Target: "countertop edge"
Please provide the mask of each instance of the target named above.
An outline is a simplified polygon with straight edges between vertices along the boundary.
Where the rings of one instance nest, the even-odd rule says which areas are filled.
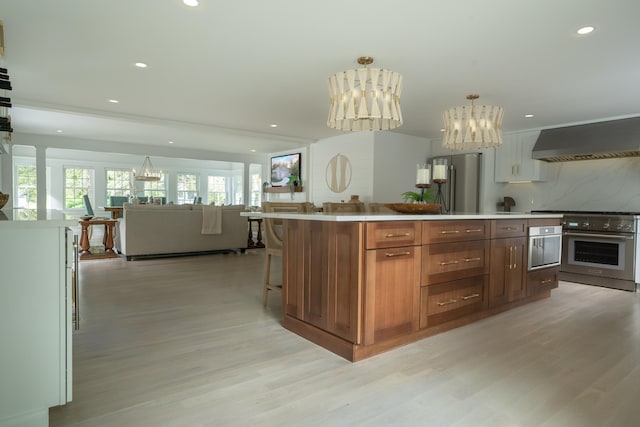
[[[423,215],[403,214],[373,213],[362,213],[358,214],[350,213],[337,214],[315,213],[275,213],[253,212],[243,212],[239,215],[247,217],[264,218],[289,219],[319,221],[344,222],[373,221],[401,221],[432,220],[439,221],[446,220],[503,219],[562,218],[563,214],[534,214],[518,213],[456,214]]]

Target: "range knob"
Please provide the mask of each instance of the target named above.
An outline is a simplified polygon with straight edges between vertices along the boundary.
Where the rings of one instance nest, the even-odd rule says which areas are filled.
[[[605,223],[602,225],[602,229],[605,230],[609,230],[610,228],[610,223]]]
[[[582,228],[586,228],[585,229],[589,227],[589,222],[583,222],[582,224]]]
[[[624,225],[622,224],[618,224],[616,228],[618,230],[622,230],[624,229]]]

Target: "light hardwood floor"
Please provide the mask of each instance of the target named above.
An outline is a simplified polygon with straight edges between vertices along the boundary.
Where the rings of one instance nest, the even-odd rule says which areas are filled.
[[[74,402],[51,410],[51,426],[546,426],[640,426],[640,294],[562,282],[549,298],[391,351],[353,364],[283,329],[279,323],[282,313],[278,294],[271,296],[266,310],[261,303],[264,252],[252,249],[243,255],[230,254],[127,262],[121,259],[81,261],[82,329],[74,334]]]

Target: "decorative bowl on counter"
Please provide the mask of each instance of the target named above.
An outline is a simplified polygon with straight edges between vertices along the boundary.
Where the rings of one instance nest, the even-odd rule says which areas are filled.
[[[385,206],[395,211],[400,213],[415,214],[441,214],[441,204],[415,203],[388,203],[390,204],[385,204]]]

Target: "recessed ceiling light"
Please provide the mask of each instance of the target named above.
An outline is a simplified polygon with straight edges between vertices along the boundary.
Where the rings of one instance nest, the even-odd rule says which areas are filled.
[[[135,65],[136,67],[141,68],[146,68],[149,66],[145,63],[141,62],[136,62]]]
[[[183,0],[183,3],[188,6],[193,7],[198,6],[199,3],[198,0]]]
[[[250,152],[255,152],[258,150],[254,149],[250,149]]]
[[[270,127],[272,128],[276,128],[279,126],[276,124],[271,124]]]
[[[168,141],[169,144],[174,144],[174,141]]]
[[[109,99],[108,102],[116,104],[120,102],[119,101],[115,99]]]
[[[531,118],[535,116],[532,114],[527,114],[523,117],[527,118]]]
[[[440,129],[440,132],[445,132],[445,129]]]
[[[591,26],[580,27],[576,32],[580,35],[585,35],[590,33],[594,31],[595,29],[595,27]]]
[[[58,133],[62,133],[64,131],[60,129],[59,129],[55,131]]]

